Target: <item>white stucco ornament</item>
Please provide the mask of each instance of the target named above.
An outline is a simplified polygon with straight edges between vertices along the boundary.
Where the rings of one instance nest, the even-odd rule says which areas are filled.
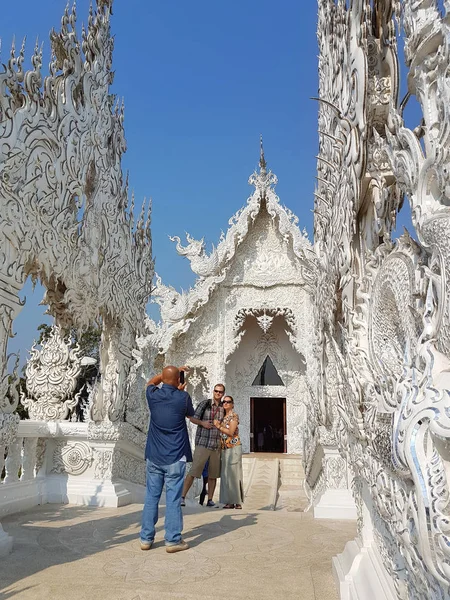
[[[54,327],[48,339],[42,343],[42,348],[38,349],[34,344],[26,368],[27,391],[30,397],[22,393],[21,402],[28,411],[30,419],[48,421],[66,419],[77,404],[80,394],[73,394],[81,371],[81,353],[78,346],[72,347],[71,340],[65,340],[59,327]]]
[[[77,27],[76,7],[65,9],[59,29],[50,32],[51,59],[47,76],[42,73],[42,47],[35,45],[29,69],[25,70],[25,43],[4,55],[0,72],[0,455],[0,472],[6,455],[4,485],[17,488],[17,504],[43,500],[46,474],[65,482],[58,488],[61,501],[85,501],[100,504],[116,501],[117,492],[111,477],[142,479],[142,432],[126,421],[129,385],[137,335],[144,332],[145,312],[154,271],[150,229],[150,205],[144,202],[141,211],[135,216],[134,198],[128,196],[128,180],[122,175],[121,160],[126,147],[123,125],[124,105],[110,92],[113,79],[112,58],[114,42],[110,29],[113,0],[98,0],[85,19],[86,26]],[[79,402],[74,389],[83,357],[63,339],[73,328],[79,335],[93,325],[101,328],[99,378],[91,385],[88,406],[76,415],[99,426],[105,437],[114,425],[129,425],[126,442],[122,428],[117,440],[106,442],[114,462],[109,482],[103,487],[89,484],[89,478],[101,467],[91,464],[93,442],[87,440],[87,424],[64,422]],[[22,399],[32,420],[19,422],[17,411],[19,372],[8,354],[8,339],[14,335],[14,321],[23,306],[22,290],[28,277],[43,284],[45,303],[59,328],[41,350],[34,348],[26,370],[28,394]],[[65,485],[70,486],[72,478],[81,478],[76,484],[77,496],[62,491]],[[0,555],[11,548],[10,540],[0,539]],[[35,484],[36,471],[42,466],[43,486]],[[45,438],[59,438],[56,452]],[[2,503],[9,496],[2,490]],[[23,491],[22,482],[32,483]],[[33,500],[32,488],[40,495]]]
[[[128,181],[122,176],[121,159],[126,147],[123,128],[124,108],[109,91],[113,80],[112,55],[114,42],[110,30],[112,0],[99,0],[95,9],[91,6],[86,27],[81,27],[81,38],[76,34],[76,8],[64,10],[60,31],[53,30],[50,35],[52,59],[48,76],[42,74],[42,49],[37,45],[31,58],[31,70],[24,71],[25,45],[18,50],[13,45],[0,74],[0,194],[1,213],[0,236],[4,243],[0,255],[0,383],[7,373],[6,347],[14,319],[22,307],[20,293],[27,277],[41,281],[45,290],[44,302],[58,324],[67,332],[71,326],[80,331],[100,321],[103,329],[100,370],[103,378],[92,407],[92,417],[98,421],[105,418],[122,420],[125,403],[125,381],[132,363],[131,351],[135,343],[136,334],[143,330],[145,306],[149,295],[153,273],[149,210],[145,206],[135,222],[134,199],[128,199]]]
[[[315,212],[315,247],[319,265],[315,317],[319,341],[319,392],[307,426],[306,471],[313,498],[327,495],[330,440],[322,438],[321,426],[334,433],[339,453],[349,463],[358,515],[359,535],[335,561],[336,571],[350,598],[363,597],[443,600],[450,597],[450,555],[448,550],[449,496],[450,379],[449,256],[450,223],[448,174],[449,170],[449,65],[450,57],[448,15],[442,19],[435,1],[337,2],[326,0],[319,2],[319,123],[320,141]],[[394,19],[401,17],[410,95],[415,93],[424,117],[413,131],[405,126],[402,114],[407,98],[399,105],[399,68]],[[415,232],[393,239],[392,231],[403,200],[410,205]]]

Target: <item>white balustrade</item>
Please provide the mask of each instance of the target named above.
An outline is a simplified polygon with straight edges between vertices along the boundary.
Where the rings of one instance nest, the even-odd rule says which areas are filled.
[[[19,437],[14,441],[10,444],[7,449],[7,454],[5,464],[5,469],[6,475],[4,481],[4,485],[15,482],[19,481],[19,474],[21,470],[23,438]]]
[[[22,471],[20,479],[22,481],[28,481],[34,478],[36,474],[35,472],[36,462],[36,454],[38,438],[26,438],[23,440],[22,455]]]
[[[0,447],[0,473],[3,477],[0,481],[0,521],[2,516],[27,509],[48,502],[68,502],[67,484],[68,474],[78,475],[92,464],[92,452],[87,442],[88,424],[65,421],[52,422],[29,420],[24,420],[19,422],[16,440]],[[82,452],[88,452],[85,457]]]
[[[36,475],[35,471],[36,463],[36,454],[38,438],[28,438],[18,437],[13,443],[8,446],[0,446],[0,473],[5,472],[5,477],[0,483],[3,485],[32,480]]]

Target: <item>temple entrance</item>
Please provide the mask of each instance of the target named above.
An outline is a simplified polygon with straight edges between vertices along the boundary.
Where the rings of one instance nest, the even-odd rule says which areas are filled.
[[[251,452],[269,452],[282,453],[286,452],[286,398],[278,398],[264,397],[262,398],[251,398],[250,449]]]

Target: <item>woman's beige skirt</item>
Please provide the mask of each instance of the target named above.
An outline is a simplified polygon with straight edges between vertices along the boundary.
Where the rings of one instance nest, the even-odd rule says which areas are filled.
[[[244,494],[242,468],[242,444],[234,447],[222,450],[221,455],[221,466],[220,503],[227,504],[242,504],[244,499]]]

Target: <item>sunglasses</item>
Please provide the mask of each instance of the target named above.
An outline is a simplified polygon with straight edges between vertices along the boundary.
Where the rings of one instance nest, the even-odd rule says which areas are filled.
[[[214,389],[213,391],[215,392],[213,393],[224,394],[224,390],[218,390]]]
[[[223,404],[232,404],[232,401],[228,400],[229,401],[225,400],[224,399]]]

